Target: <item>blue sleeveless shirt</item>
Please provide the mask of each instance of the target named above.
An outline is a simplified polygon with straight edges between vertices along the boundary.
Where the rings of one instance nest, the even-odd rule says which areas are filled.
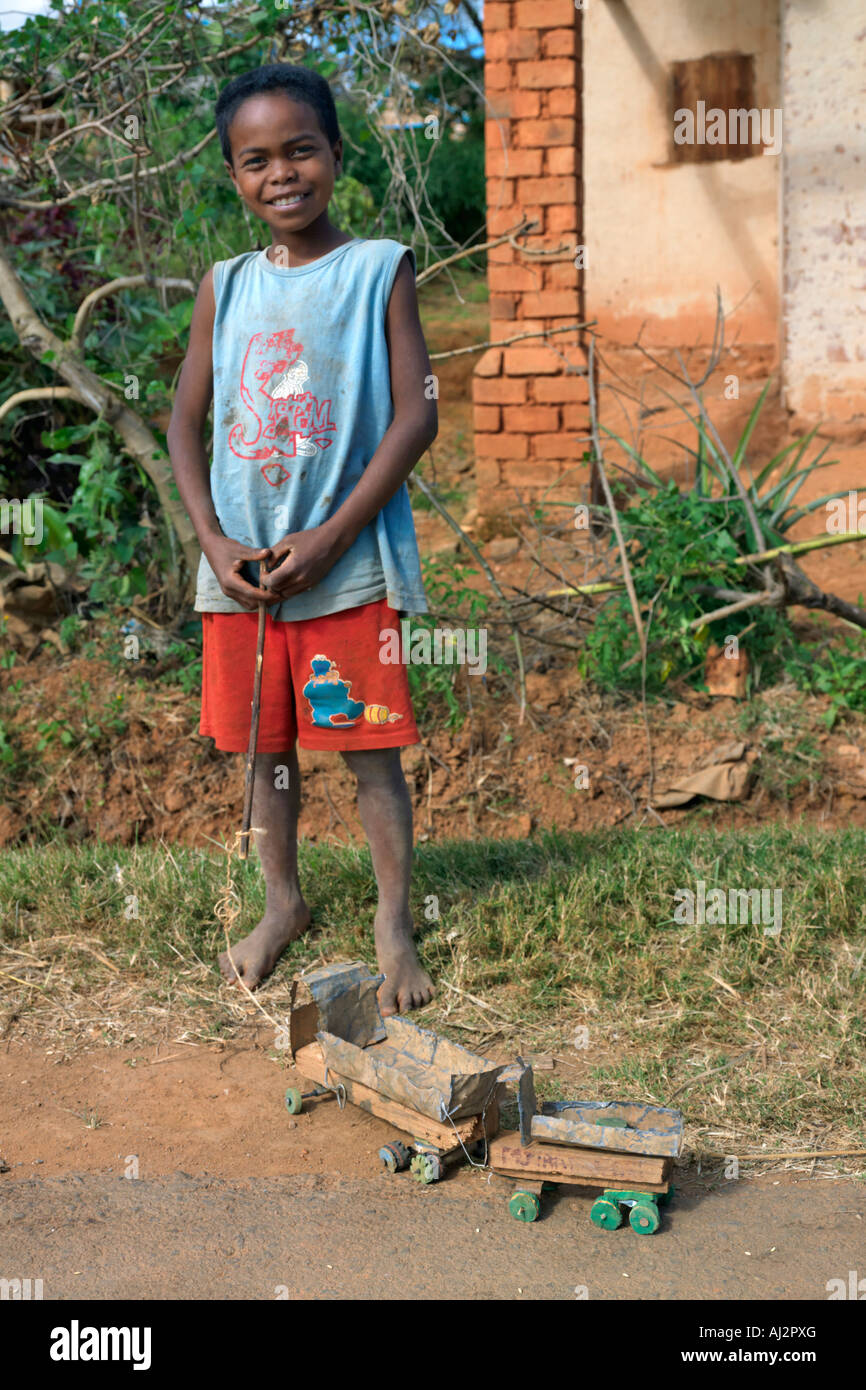
[[[273,265],[263,249],[214,264],[213,392],[214,430],[210,486],[215,509],[223,534],[256,548],[273,545],[286,534],[316,528],[336,512],[357,483],[394,417],[384,316],[402,255],[408,254],[415,273],[414,251],[390,239],[354,239],[307,265],[287,268]],[[268,607],[274,620],[296,621],[330,614],[385,597],[392,608],[405,613],[428,612],[408,491],[405,482],[315,588]],[[197,575],[196,612],[245,612],[223,593],[204,554]],[[258,578],[256,565],[244,567],[248,579]]]

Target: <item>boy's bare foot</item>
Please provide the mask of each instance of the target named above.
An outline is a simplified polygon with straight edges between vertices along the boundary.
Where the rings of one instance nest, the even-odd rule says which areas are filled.
[[[249,990],[253,990],[270,974],[283,951],[290,942],[298,938],[310,924],[310,910],[301,896],[289,900],[282,910],[266,910],[265,915],[249,935],[230,948],[236,970],[232,969],[226,951],[219,956],[220,970],[228,983],[236,985],[238,974]]]
[[[412,937],[413,927],[409,915],[402,919],[388,922],[377,918],[375,928],[376,952],[380,970],[386,977],[378,992],[380,1011],[384,1018],[422,1007],[430,1001],[434,993],[432,983],[419,963]]]

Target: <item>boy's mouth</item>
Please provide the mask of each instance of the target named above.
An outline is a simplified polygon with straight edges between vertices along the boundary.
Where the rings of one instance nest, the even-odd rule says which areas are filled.
[[[293,209],[299,206],[309,195],[308,191],[303,193],[290,195],[282,195],[277,198],[268,200],[269,205],[281,209]]]

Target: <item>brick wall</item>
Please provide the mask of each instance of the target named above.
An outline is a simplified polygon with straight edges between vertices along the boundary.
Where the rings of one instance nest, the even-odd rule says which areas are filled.
[[[584,320],[583,271],[575,266],[575,252],[581,241],[581,13],[570,0],[488,0],[484,8],[488,239],[509,230],[525,215],[538,224],[516,247],[507,242],[489,251],[490,339],[495,342],[533,330],[561,328]],[[473,380],[476,470],[479,508],[483,514],[516,506],[515,487],[525,500],[583,500],[590,473],[581,456],[590,446],[586,338],[578,329],[488,350],[476,365]],[[530,254],[561,247],[559,257]]]

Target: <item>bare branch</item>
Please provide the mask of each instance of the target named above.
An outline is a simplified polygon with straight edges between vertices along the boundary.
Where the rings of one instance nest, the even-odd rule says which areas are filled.
[[[71,387],[51,386],[24,389],[13,394],[0,404],[0,421],[8,414],[19,405],[29,401],[45,399],[60,399],[77,398],[76,393]]]

